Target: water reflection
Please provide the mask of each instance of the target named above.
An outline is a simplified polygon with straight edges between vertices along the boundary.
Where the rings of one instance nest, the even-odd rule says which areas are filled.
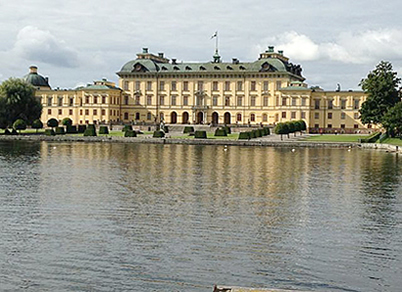
[[[401,209],[400,165],[398,156],[382,152],[336,149],[298,149],[294,152],[278,148],[206,146],[67,143],[20,143],[0,143],[0,160],[2,172],[0,179],[0,215],[3,237],[0,242],[0,279],[7,289],[57,290],[62,291],[96,290],[103,291],[133,289],[137,291],[210,291],[214,283],[260,287],[295,288],[309,290],[350,291],[395,291],[401,270]],[[30,174],[18,179],[11,179],[26,168]]]

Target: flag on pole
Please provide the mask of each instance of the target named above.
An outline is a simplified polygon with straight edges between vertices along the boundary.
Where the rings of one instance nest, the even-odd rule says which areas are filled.
[[[211,40],[212,39],[218,36],[218,32],[217,31],[211,36]]]

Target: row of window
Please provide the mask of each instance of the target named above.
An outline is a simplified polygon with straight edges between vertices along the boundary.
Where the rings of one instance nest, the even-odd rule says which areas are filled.
[[[360,107],[360,99],[354,99],[353,102],[353,109],[359,109]],[[346,99],[341,99],[340,104],[340,108],[342,109],[346,109],[346,105],[347,101]],[[314,108],[316,109],[320,109],[321,101],[322,100],[316,99],[315,100]],[[328,109],[332,109],[334,108],[334,104],[333,100],[328,100],[327,103],[327,107]]]
[[[61,109],[54,110],[50,109],[47,110],[48,115],[52,115],[54,113],[52,112],[57,112],[57,115],[63,115],[63,110]],[[81,116],[85,113],[86,116],[90,115],[90,110],[88,109],[82,110],[84,109],[80,109],[79,112],[79,113]],[[113,116],[119,116],[120,113],[119,110],[109,110],[110,115]],[[91,114],[95,116],[98,115],[98,111],[97,109],[93,109]],[[102,116],[106,115],[106,110],[104,109],[102,109],[99,111]],[[71,116],[73,115],[73,110],[71,109],[68,110],[68,115]]]
[[[333,117],[333,113],[332,112],[328,112],[327,114],[327,118],[330,119],[334,118]],[[320,117],[320,113],[316,112],[315,114],[314,112],[314,117],[315,119],[319,119]],[[340,114],[341,119],[346,119],[346,113],[342,112]],[[354,113],[354,119],[358,119],[360,118],[359,113]]]
[[[106,96],[102,96],[100,97],[96,95],[92,97],[92,103],[95,104],[101,103],[102,104],[106,104],[107,100]],[[118,97],[111,97],[111,104],[115,104],[119,105],[120,103],[120,98]],[[47,106],[52,106],[53,104],[53,97],[48,95],[47,100]],[[69,97],[67,106],[73,106],[74,104],[74,97]],[[57,106],[63,106],[63,97],[58,97],[57,100]],[[90,96],[85,96],[85,100],[84,100],[86,104],[90,104],[91,99]],[[80,98],[80,106],[82,106],[83,102],[82,98],[81,100]]]
[[[244,82],[242,81],[233,82],[229,81],[225,81],[223,84],[224,91],[232,91],[232,83],[236,83],[236,90],[240,91],[244,91]],[[204,91],[205,87],[204,81],[198,81],[196,84],[196,89],[199,91]],[[173,80],[170,84],[170,91],[178,91],[178,82]],[[160,81],[158,87],[160,91],[165,91],[167,87],[165,81]],[[212,91],[219,91],[219,81],[212,81]],[[257,81],[250,81],[250,91],[257,91]],[[137,91],[141,90],[141,81],[134,81],[134,91]],[[152,88],[153,82],[148,80],[146,83],[146,91],[151,91],[154,89]],[[269,91],[269,82],[265,80],[262,84],[263,91]],[[182,90],[185,91],[189,91],[189,82],[184,80]],[[130,81],[124,81],[123,86],[123,90],[129,90]],[[282,89],[282,82],[277,80],[276,85],[276,90]]]

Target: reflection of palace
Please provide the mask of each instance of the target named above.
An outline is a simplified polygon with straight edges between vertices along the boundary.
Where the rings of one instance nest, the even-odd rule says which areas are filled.
[[[157,55],[149,53],[147,48],[137,55],[137,59],[127,62],[117,74],[120,78],[118,87],[113,83],[106,80],[96,81],[91,85],[70,90],[51,89],[46,78],[38,75],[36,67],[31,67],[31,71],[25,78],[36,87],[44,108],[42,118],[45,123],[49,118],[63,119],[68,116],[77,124],[104,122],[116,122],[153,123],[162,120],[169,124],[236,124],[240,125],[267,124],[300,119],[305,120],[311,130],[322,128],[327,131],[352,132],[367,130],[359,119],[359,109],[366,96],[362,91],[325,91],[319,88],[308,88],[300,66],[292,64],[282,51],[275,52],[273,47],[269,47],[255,62],[242,62],[236,59],[226,63],[221,61],[221,57],[216,53],[211,62],[199,63],[185,63],[167,59],[162,52]]]

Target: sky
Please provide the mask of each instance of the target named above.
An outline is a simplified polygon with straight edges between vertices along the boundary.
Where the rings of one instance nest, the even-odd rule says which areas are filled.
[[[359,89],[359,82],[382,60],[391,62],[395,71],[402,74],[402,0],[381,1],[377,0],[285,0],[281,1],[263,0],[214,0],[149,0],[145,1],[131,0],[70,0],[66,1],[34,0],[0,0],[0,82],[12,77],[21,77],[28,73],[29,66],[36,65],[41,75],[48,76],[52,87],[71,88],[105,78],[117,82],[119,78],[116,74],[126,62],[133,60],[146,46],[151,53],[163,52],[167,58],[185,62],[204,62],[212,60],[216,43],[211,37],[217,30],[219,38],[219,51],[223,61],[231,61],[233,57],[245,62],[252,62],[269,46],[275,46],[275,50],[283,50],[291,62],[303,66],[303,75],[310,86],[319,86],[326,90],[335,90],[340,83],[342,90]]]

